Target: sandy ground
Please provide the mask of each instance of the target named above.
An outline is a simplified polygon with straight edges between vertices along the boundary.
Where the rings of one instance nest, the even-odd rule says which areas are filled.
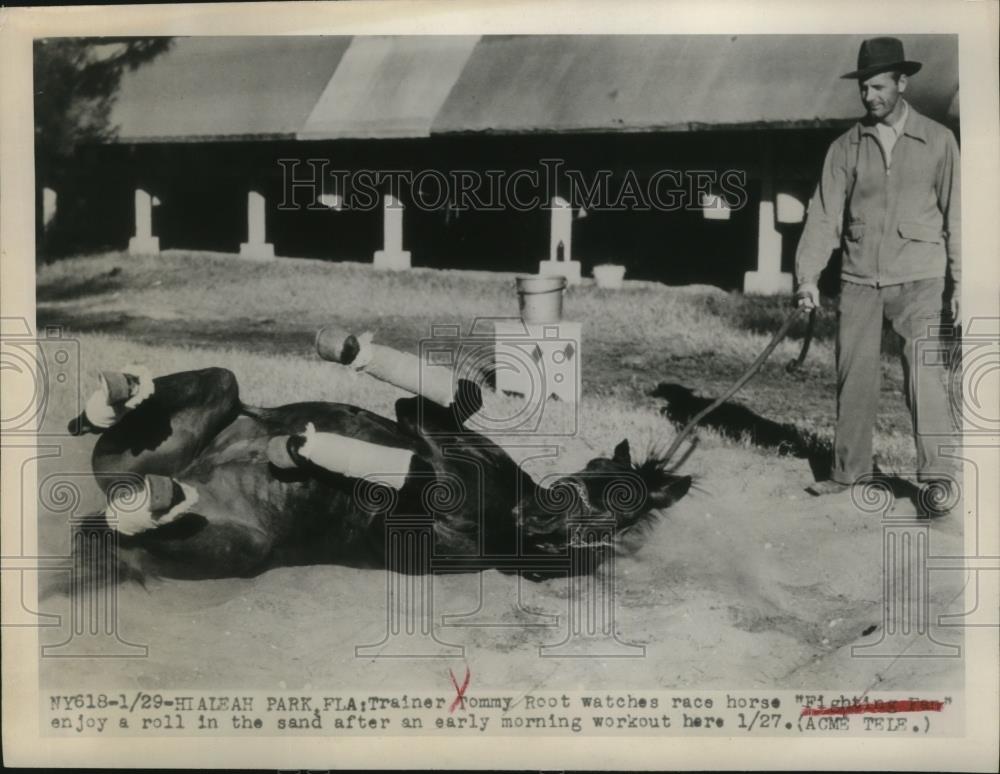
[[[124,641],[148,646],[148,657],[130,659],[42,659],[42,688],[73,688],[324,690],[431,688],[450,690],[448,668],[470,667],[473,687],[523,691],[617,688],[763,688],[834,687],[853,690],[960,689],[964,665],[961,658],[867,658],[852,655],[852,647],[883,642],[910,656],[924,651],[927,637],[888,638],[883,603],[884,518],[873,505],[861,511],[847,495],[817,501],[802,491],[811,478],[807,461],[735,448],[699,450],[700,488],[664,514],[635,554],[618,557],[613,573],[615,639],[571,640],[563,650],[538,650],[567,640],[571,597],[566,579],[533,583],[491,572],[412,581],[433,583],[433,610],[417,618],[415,631],[428,627],[434,636],[417,636],[405,646],[451,659],[380,658],[404,647],[397,637],[386,642],[388,584],[402,581],[398,575],[330,566],[278,569],[252,579],[205,582],[156,581],[145,588],[128,584],[117,591],[118,632]],[[963,611],[963,572],[945,571],[930,573],[929,620]],[[39,481],[49,472],[88,471],[94,436],[65,441],[61,457],[41,462]],[[961,522],[954,516],[928,526],[932,556],[962,554]],[[68,541],[67,514],[43,507],[39,511],[42,550],[60,553]],[[42,604],[42,611],[62,614],[62,625],[43,630],[42,642],[52,644],[67,640],[72,619],[67,598],[55,596]],[[79,512],[98,507],[101,499],[95,484],[84,477]],[[930,634],[941,643],[961,645],[961,629],[934,626]],[[900,502],[895,514],[913,513],[911,503]],[[568,652],[596,658],[566,658]],[[356,646],[374,646],[359,654]]]

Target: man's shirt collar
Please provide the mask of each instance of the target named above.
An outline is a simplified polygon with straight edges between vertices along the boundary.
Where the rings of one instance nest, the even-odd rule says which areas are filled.
[[[926,119],[915,109],[911,109],[908,103],[904,99],[904,114],[894,126],[898,136],[905,134],[926,143],[928,139],[924,124]],[[876,124],[866,117],[860,121],[860,129],[862,134],[870,134],[877,137]]]
[[[897,137],[902,135],[907,118],[909,114],[909,108],[908,103],[904,100],[902,100],[902,110],[900,111],[900,115],[897,120],[889,125],[896,133]]]

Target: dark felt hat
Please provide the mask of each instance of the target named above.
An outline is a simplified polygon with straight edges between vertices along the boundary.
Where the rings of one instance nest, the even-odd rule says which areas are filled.
[[[866,40],[861,44],[858,57],[856,70],[840,76],[845,79],[865,80],[879,73],[890,71],[898,71],[906,75],[912,75],[919,71],[923,65],[919,62],[906,60],[902,43],[899,39],[892,37],[877,37]]]

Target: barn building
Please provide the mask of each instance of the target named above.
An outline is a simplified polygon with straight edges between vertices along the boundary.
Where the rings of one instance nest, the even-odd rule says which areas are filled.
[[[254,258],[274,255],[424,266],[533,272],[556,251],[581,263],[585,275],[601,263],[625,264],[629,277],[683,284],[695,282],[770,294],[791,290],[791,263],[807,201],[829,142],[863,112],[855,85],[838,76],[854,67],[860,36],[555,36],[252,37],[176,38],[168,51],[124,76],[110,119],[117,128],[113,141],[81,150],[79,172],[63,175],[62,190],[45,192],[46,218],[59,223],[62,243],[74,251],[131,245],[132,252],[183,249],[228,251]],[[925,63],[905,95],[917,109],[958,130],[958,56],[955,36],[903,36],[908,57]],[[458,180],[474,181],[476,199],[455,197]],[[393,169],[412,177],[399,186],[375,176]],[[557,214],[567,239],[552,237]]]

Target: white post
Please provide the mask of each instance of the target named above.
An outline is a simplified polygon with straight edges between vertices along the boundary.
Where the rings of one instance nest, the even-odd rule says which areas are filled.
[[[572,243],[571,245],[573,213],[571,203],[561,197],[555,196],[551,203],[551,216],[549,260],[540,262],[539,274],[543,276],[565,276],[569,284],[578,284],[581,280],[580,262],[572,260]]]
[[[774,175],[769,146],[765,150],[762,169],[761,194],[759,208],[758,241],[757,250],[757,270],[744,273],[744,292],[772,295],[785,293],[790,294],[794,288],[792,274],[781,272],[782,242],[782,234],[776,229]]]
[[[152,235],[152,207],[153,201],[151,195],[143,189],[136,189],[134,198],[135,206],[135,235],[130,239],[128,249],[130,254],[159,254],[159,238]]]
[[[552,210],[550,234],[550,246],[549,261],[571,261],[572,208],[569,202],[559,197],[555,197],[552,202]],[[564,246],[560,252],[560,245]]]
[[[789,224],[795,224],[803,222],[805,215],[805,209],[806,203],[795,193],[787,191],[782,191],[777,194],[776,205],[776,219],[778,223]]]
[[[411,255],[409,251],[403,250],[403,223],[404,207],[396,197],[386,194],[383,198],[383,249],[375,252],[373,258],[374,267],[378,269],[393,270],[404,270],[411,268]]]
[[[47,229],[57,213],[57,208],[58,196],[56,191],[47,187],[43,187],[43,227]]]
[[[248,219],[247,242],[240,245],[240,256],[257,259],[267,259],[274,258],[274,245],[266,242],[266,199],[259,192],[251,190],[248,194]]]

